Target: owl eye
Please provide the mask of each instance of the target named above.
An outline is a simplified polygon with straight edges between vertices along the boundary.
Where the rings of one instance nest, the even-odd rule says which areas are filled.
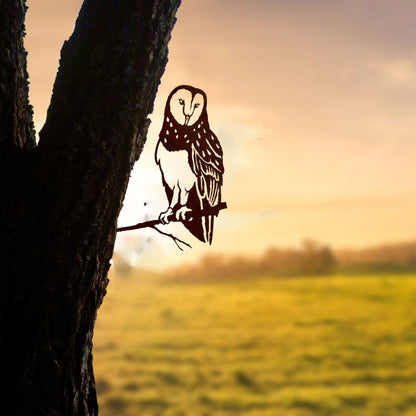
[[[179,99],[179,103],[180,105],[184,105],[184,100],[183,99]]]

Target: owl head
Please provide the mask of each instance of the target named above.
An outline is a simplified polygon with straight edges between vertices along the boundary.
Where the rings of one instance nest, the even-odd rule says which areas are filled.
[[[171,116],[180,126],[193,126],[202,116],[206,115],[207,98],[205,92],[197,88],[186,85],[180,85],[171,92],[168,98],[165,110],[165,118]]]

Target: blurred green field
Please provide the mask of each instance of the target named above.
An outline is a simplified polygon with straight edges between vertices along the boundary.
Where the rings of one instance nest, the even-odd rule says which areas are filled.
[[[110,283],[109,292],[99,313],[94,340],[94,362],[100,410],[102,416],[201,416],[238,415],[261,416],[303,416],[416,415],[416,275],[360,276],[339,276],[278,279],[265,278],[235,282],[187,284],[183,283],[169,284],[142,282],[135,278],[113,279]]]

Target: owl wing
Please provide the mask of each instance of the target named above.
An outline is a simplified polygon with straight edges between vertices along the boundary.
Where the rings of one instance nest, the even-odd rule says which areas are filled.
[[[201,136],[201,130],[198,134],[198,138],[191,144],[190,161],[191,169],[197,178],[196,185],[196,195],[199,202],[199,209],[203,210],[219,204],[221,197],[221,188],[223,180],[224,167],[223,166],[223,152],[217,137],[212,132],[208,130],[208,134]],[[211,244],[213,235],[214,219],[214,215],[205,215],[197,219],[193,219],[199,222],[199,229],[202,231],[198,238],[205,242]],[[193,227],[195,224],[189,224],[187,228]]]
[[[209,131],[207,137],[197,138],[191,147],[191,167],[194,173],[197,177],[197,191],[201,206],[201,209],[206,208],[207,202],[210,207],[217,205],[220,201],[224,170],[223,161],[223,152],[218,139],[215,134]]]

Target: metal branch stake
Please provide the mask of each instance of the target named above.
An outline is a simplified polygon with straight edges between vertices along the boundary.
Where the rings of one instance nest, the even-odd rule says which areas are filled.
[[[155,227],[158,225],[164,225],[159,218],[156,220],[151,220],[135,224],[135,225],[128,226],[117,228],[117,232],[129,231],[134,230],[146,228],[151,228],[155,230],[161,234],[167,236],[173,240],[179,249],[183,251],[183,248],[178,244],[180,243],[192,248],[190,244],[178,238],[171,234],[162,231]],[[207,215],[213,215],[218,216],[219,211],[227,208],[227,204],[225,202],[221,202],[221,203],[213,207],[207,209],[196,211],[191,211],[192,217],[201,217]],[[177,219],[174,214],[168,217],[170,222],[182,222],[182,220]]]

